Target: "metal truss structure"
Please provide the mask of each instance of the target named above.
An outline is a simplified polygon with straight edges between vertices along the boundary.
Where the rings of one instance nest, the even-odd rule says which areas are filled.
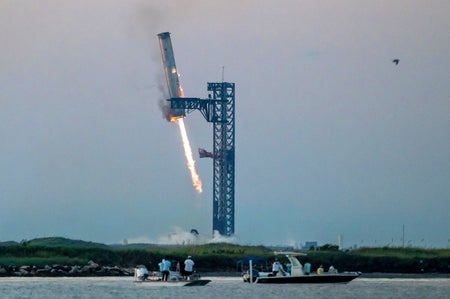
[[[208,83],[207,87],[208,93],[208,99],[192,98],[172,98],[168,100],[171,102],[171,109],[183,109],[188,113],[198,109],[207,121],[213,123],[213,162],[213,233],[216,231],[224,236],[230,236],[234,235],[235,229],[235,125],[235,83],[221,82],[219,83]]]

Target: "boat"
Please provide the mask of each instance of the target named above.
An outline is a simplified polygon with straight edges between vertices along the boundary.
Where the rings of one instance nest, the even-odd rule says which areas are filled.
[[[296,256],[304,256],[307,254],[296,252],[275,252],[275,254],[284,254],[289,261],[291,268],[290,273],[283,270],[279,271],[274,277],[271,273],[266,273],[254,271],[248,271],[243,276],[245,282],[263,283],[270,284],[281,284],[292,283],[296,284],[327,283],[347,283],[360,276],[361,272],[348,272],[338,273],[337,270],[326,272],[320,274],[310,273],[310,265],[305,265],[305,269]],[[250,263],[250,270],[252,269],[251,261]]]
[[[167,281],[163,281],[161,273],[156,271],[149,273],[147,269],[144,265],[139,265],[135,267],[134,276],[134,282],[137,284],[142,284],[154,286],[203,286],[211,282],[211,280],[205,279],[201,279],[201,277],[197,275],[193,275],[190,279],[186,279],[178,272],[174,271],[170,271],[169,278]]]

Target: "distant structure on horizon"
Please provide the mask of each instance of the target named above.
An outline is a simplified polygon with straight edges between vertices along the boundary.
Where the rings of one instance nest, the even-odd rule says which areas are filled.
[[[338,235],[338,244],[339,250],[343,250],[343,235]]]
[[[301,248],[304,250],[308,250],[312,249],[316,250],[318,247],[318,242],[316,241],[306,241],[303,247]]]

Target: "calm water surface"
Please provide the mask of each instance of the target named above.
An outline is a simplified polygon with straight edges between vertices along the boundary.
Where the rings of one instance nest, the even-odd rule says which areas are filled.
[[[359,278],[347,284],[297,285],[260,285],[243,283],[240,278],[204,277],[213,281],[209,284],[201,287],[160,286],[151,286],[151,284],[134,284],[132,278],[112,277],[97,278],[0,278],[0,298],[4,299],[15,298],[96,298],[100,299],[109,298],[214,298],[339,298],[450,298],[450,279],[441,278],[427,279],[391,279]]]

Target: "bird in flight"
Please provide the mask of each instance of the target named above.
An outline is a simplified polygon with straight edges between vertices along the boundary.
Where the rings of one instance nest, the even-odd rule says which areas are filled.
[[[399,59],[393,59],[392,62],[396,65],[400,64],[399,63]]]

